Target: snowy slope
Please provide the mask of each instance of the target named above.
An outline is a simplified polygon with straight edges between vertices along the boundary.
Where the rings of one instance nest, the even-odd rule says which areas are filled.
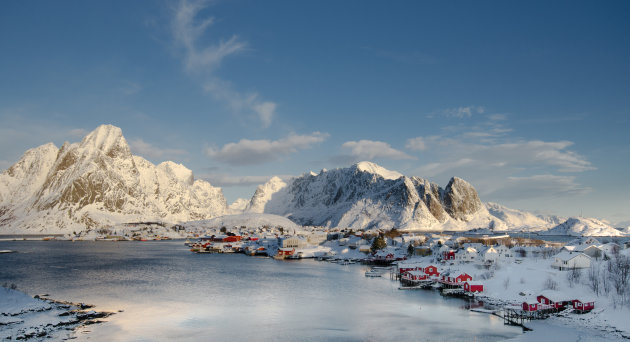
[[[202,180],[195,180],[191,171],[180,164],[165,162],[156,166],[141,157],[133,156],[120,128],[109,125],[102,125],[88,135],[79,143],[66,143],[59,149],[50,144],[27,151],[20,161],[0,175],[0,232],[6,233],[15,232],[45,233],[78,231],[112,225],[124,222],[145,221],[156,221],[177,222],[202,219],[224,214],[228,209],[221,190]]]
[[[228,209],[231,214],[239,214],[243,212],[248,205],[250,200],[242,198],[238,198],[238,199],[228,206]]]
[[[291,230],[296,231],[301,230],[301,227],[285,217],[275,215],[267,214],[249,213],[245,214],[227,215],[205,220],[185,222],[184,225],[188,230],[196,230],[201,231],[205,229],[214,228],[228,227],[228,228],[245,226],[249,228],[261,228],[266,226],[273,227],[283,227],[287,231]]]
[[[488,202],[486,206],[490,214],[496,217],[504,223],[505,223],[505,229],[512,230],[528,230],[535,231],[546,230],[551,228],[566,220],[566,218],[560,218],[556,216],[543,216],[535,215],[529,212],[508,208],[499,204]]]
[[[584,236],[620,236],[624,234],[622,232],[614,228],[605,222],[594,218],[587,218],[580,217],[576,218],[571,218],[551,229],[540,234],[559,235]]]

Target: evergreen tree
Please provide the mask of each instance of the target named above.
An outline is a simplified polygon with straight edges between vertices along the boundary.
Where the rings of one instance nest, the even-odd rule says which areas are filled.
[[[372,243],[371,248],[372,252],[375,252],[384,248],[387,246],[385,239],[381,236],[380,235],[374,239]]]
[[[410,243],[408,246],[407,250],[407,254],[410,256],[414,254],[414,246]]]

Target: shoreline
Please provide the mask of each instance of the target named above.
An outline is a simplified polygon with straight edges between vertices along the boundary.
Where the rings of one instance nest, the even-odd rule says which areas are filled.
[[[0,287],[0,306],[4,312],[0,312],[0,339],[7,340],[49,339],[62,340],[74,339],[78,328],[90,325],[103,323],[105,318],[112,316],[116,312],[98,311],[94,310],[94,305],[82,303],[76,303],[49,298],[47,294],[31,296],[11,286],[12,287]]]

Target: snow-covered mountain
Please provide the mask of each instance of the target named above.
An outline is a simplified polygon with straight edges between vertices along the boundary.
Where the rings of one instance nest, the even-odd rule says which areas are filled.
[[[580,219],[584,224],[575,224],[569,219],[556,216],[535,215],[529,212],[511,209],[495,203],[482,203],[474,187],[461,178],[453,177],[445,188],[418,177],[407,177],[397,172],[388,170],[371,162],[360,162],[350,167],[308,173],[286,180],[275,177],[259,187],[243,212],[250,213],[266,213],[284,216],[299,224],[358,229],[382,228],[387,229],[396,228],[410,230],[466,230],[476,228],[486,228],[496,231],[546,231],[551,229],[551,234],[594,235],[619,235],[619,231],[595,219]],[[571,226],[563,232],[561,227]]]
[[[505,224],[505,228],[511,230],[526,230],[535,231],[546,230],[556,226],[566,220],[566,218],[551,215],[549,216],[538,215],[525,211],[508,208],[502,205],[495,203],[489,202],[485,204],[490,214],[501,220]]]
[[[322,170],[319,174],[309,173],[284,181],[276,176],[258,188],[244,212],[267,213],[285,216],[302,225],[318,225],[334,227],[348,227],[356,229],[371,228],[392,228],[432,230],[450,229],[459,230],[474,227],[488,227],[496,218],[491,216],[471,185],[462,179],[454,177],[444,189],[426,180],[416,177],[407,177],[369,162],[360,162],[350,167],[331,170]]]
[[[192,172],[182,165],[167,161],[156,166],[142,157],[132,155],[120,128],[103,124],[78,143],[66,143],[59,149],[51,143],[27,151],[20,160],[0,175],[0,233],[67,233],[138,221],[163,221],[173,223],[206,220],[228,214],[255,213],[280,215],[297,224],[360,229],[370,228],[421,230],[464,230],[476,228],[488,228],[497,231],[518,230],[547,231],[551,234],[592,235],[618,235],[622,233],[606,223],[595,219],[566,219],[553,216],[540,216],[481,201],[474,187],[463,179],[453,177],[444,188],[419,177],[408,177],[370,162],[360,162],[350,167],[309,173],[289,179],[273,178],[259,186],[250,200],[238,200],[228,207],[221,190],[202,180],[195,180]]]
[[[202,232],[209,227],[239,227],[243,226],[250,227],[262,227],[266,226],[273,227],[283,227],[286,232],[295,231],[300,231],[302,227],[296,224],[290,220],[284,217],[270,214],[248,213],[246,214],[240,214],[219,216],[211,219],[196,221],[185,222],[184,225],[188,230],[194,230]]]
[[[617,230],[607,223],[594,218],[573,217],[568,219],[564,222],[551,229],[538,234],[553,235],[589,236],[620,236],[624,234],[621,231]]]
[[[79,143],[66,143],[59,149],[50,143],[27,151],[19,161],[0,175],[0,232],[71,232],[126,222],[149,221],[177,222],[210,218],[227,213],[227,206],[221,190],[202,180],[195,180],[191,171],[182,165],[167,161],[156,166],[143,158],[132,155],[120,128],[109,125],[102,125],[88,135]]]

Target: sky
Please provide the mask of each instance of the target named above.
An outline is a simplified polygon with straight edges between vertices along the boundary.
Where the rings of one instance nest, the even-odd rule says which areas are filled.
[[[630,137],[630,26],[628,1],[309,1],[142,1],[0,1],[0,171],[15,163],[27,149],[49,142],[77,141],[102,123],[121,127],[133,153],[156,163],[169,160],[184,164],[198,177],[222,188],[228,202],[251,197],[257,186],[275,175],[289,177],[307,172],[349,166],[364,159],[409,176],[417,176],[445,186],[453,175],[464,179],[474,185],[482,200],[537,213],[602,218],[619,225],[630,226]]]

